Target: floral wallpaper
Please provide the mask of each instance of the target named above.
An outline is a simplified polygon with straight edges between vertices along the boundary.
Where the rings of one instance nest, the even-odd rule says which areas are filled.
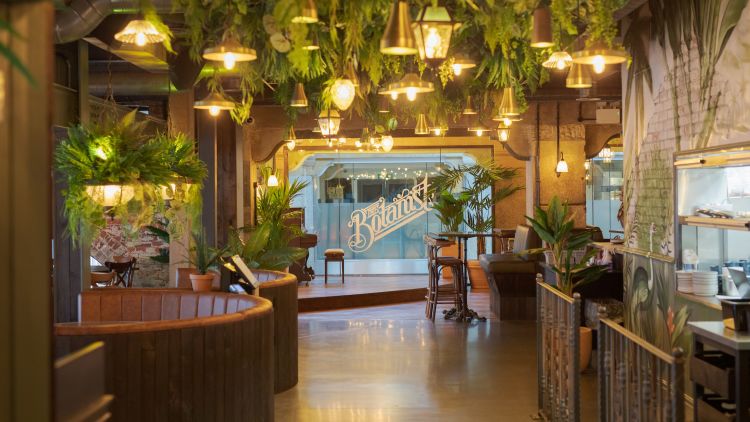
[[[677,253],[675,242],[675,213],[673,156],[676,152],[734,143],[750,138],[750,8],[745,0],[705,0],[698,2],[683,0],[652,0],[622,22],[623,39],[632,59],[623,75],[623,135],[625,152],[624,199],[626,251],[625,264],[625,326],[667,351],[677,345],[687,346],[684,323],[689,317],[689,308],[675,309],[675,257]]]

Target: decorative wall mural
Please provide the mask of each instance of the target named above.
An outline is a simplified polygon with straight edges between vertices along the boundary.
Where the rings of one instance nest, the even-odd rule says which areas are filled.
[[[651,0],[643,8],[623,21],[623,40],[633,59],[624,78],[623,122],[625,158],[624,190],[625,230],[627,252],[625,262],[626,326],[648,340],[667,350],[677,344],[686,344],[683,327],[689,313],[686,309],[674,309],[675,214],[673,181],[674,177],[673,158],[675,152],[728,144],[750,139],[750,70],[743,67],[750,58],[750,14],[746,0],[704,0],[697,2],[682,0]]]
[[[353,232],[348,241],[348,246],[352,251],[357,253],[367,251],[376,241],[397,230],[431,210],[427,192],[429,187],[428,180],[426,176],[422,182],[409,189],[404,189],[401,193],[396,195],[390,204],[382,197],[372,204],[364,208],[353,211],[347,227],[353,228]]]

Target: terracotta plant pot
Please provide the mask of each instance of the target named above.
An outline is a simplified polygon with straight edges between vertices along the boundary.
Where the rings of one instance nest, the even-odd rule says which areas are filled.
[[[190,278],[193,290],[193,291],[198,292],[212,291],[212,286],[214,279],[214,274],[208,273],[210,274],[190,274]]]
[[[181,268],[177,268],[176,271],[177,272],[176,277],[176,286],[174,287],[181,288],[187,288],[191,287],[192,283],[189,276],[192,274],[198,274],[198,270],[196,268],[185,267]]]
[[[489,289],[488,281],[485,273],[480,264],[478,260],[471,260],[467,261],[468,267],[469,278],[471,282],[472,289],[477,290],[484,290]]]
[[[579,369],[582,372],[588,367],[590,362],[592,351],[592,330],[587,327],[579,327],[580,338]]]
[[[455,243],[451,245],[440,249],[440,256],[458,257],[459,255],[458,247]],[[443,268],[442,271],[442,279],[448,280],[453,278],[453,274],[451,268]]]

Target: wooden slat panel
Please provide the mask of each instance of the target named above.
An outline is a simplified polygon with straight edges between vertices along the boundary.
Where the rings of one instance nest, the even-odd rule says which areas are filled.
[[[193,342],[192,347],[194,359],[194,363],[192,369],[192,375],[195,385],[205,386],[205,350],[206,346],[205,335],[205,329],[195,330],[193,337]],[[193,401],[194,413],[196,420],[206,420],[205,405],[207,398],[204,392],[204,388],[194,390],[192,399]]]
[[[181,375],[180,402],[181,420],[192,420],[193,408],[193,385],[199,388],[202,384],[193,383],[193,367],[194,363],[193,358],[193,336],[196,329],[191,328],[180,330],[181,339],[181,343],[179,347],[178,354],[181,359],[181,367],[180,371]]]
[[[212,315],[213,307],[213,297],[206,295],[202,295],[198,299],[197,317],[206,317]]]
[[[180,330],[170,330],[168,333],[168,343],[169,357],[168,368],[169,384],[168,393],[169,397],[168,406],[169,422],[183,421],[181,411],[182,389],[182,358],[180,346],[182,342]]]
[[[147,422],[156,421],[156,405],[155,401],[156,397],[156,367],[155,344],[155,334],[150,332],[140,334],[141,342],[141,377],[140,390],[142,407],[140,420]]]
[[[168,332],[162,331],[155,333],[155,392],[155,419],[158,421],[168,421],[169,389],[170,391],[169,378],[169,370],[171,358],[169,354],[169,343]]]
[[[100,310],[101,312],[101,302],[100,304],[101,296],[99,295],[82,295],[80,303],[81,321],[100,321],[101,319]]]
[[[100,321],[124,321],[122,311],[122,295],[104,295],[100,297]]]
[[[122,296],[122,321],[142,321],[142,303],[140,295],[135,295],[127,294]]]
[[[179,319],[180,303],[180,295],[174,294],[168,294],[163,296],[162,301],[162,320],[175,320]]]
[[[190,295],[186,294],[181,296],[180,301],[180,319],[191,319],[196,317],[197,313],[198,298],[197,295]]]
[[[128,392],[129,372],[125,370],[121,370],[121,368],[128,368],[128,340],[127,336],[111,335],[107,339],[104,344],[115,349],[110,353],[114,355],[114,364],[115,368],[114,381],[112,390],[108,384],[108,391],[112,391],[115,397],[113,411],[113,415],[127,415],[128,404],[126,399]]]
[[[216,333],[215,354],[215,360],[216,364],[215,368],[215,380],[216,392],[214,398],[216,405],[216,420],[221,422],[225,420],[225,367],[225,361],[226,357],[225,352],[226,344],[225,339],[226,329],[226,325],[216,326],[215,333]]]
[[[162,308],[160,295],[142,295],[142,321],[156,321],[161,320],[161,308]]]
[[[141,335],[127,335],[127,362],[126,366],[128,383],[125,397],[127,405],[127,411],[126,416],[128,420],[141,420],[142,412],[141,392],[142,388],[141,343]]]
[[[204,381],[206,402],[205,400],[205,420],[210,421],[216,420],[216,332],[216,327],[210,326],[205,329],[204,367],[205,375]]]

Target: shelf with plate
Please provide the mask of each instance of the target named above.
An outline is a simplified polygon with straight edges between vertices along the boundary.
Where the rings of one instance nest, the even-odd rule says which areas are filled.
[[[716,218],[696,216],[679,216],[679,224],[689,226],[710,228],[745,231],[750,231],[750,219],[744,218],[735,218],[731,219],[723,218]]]

